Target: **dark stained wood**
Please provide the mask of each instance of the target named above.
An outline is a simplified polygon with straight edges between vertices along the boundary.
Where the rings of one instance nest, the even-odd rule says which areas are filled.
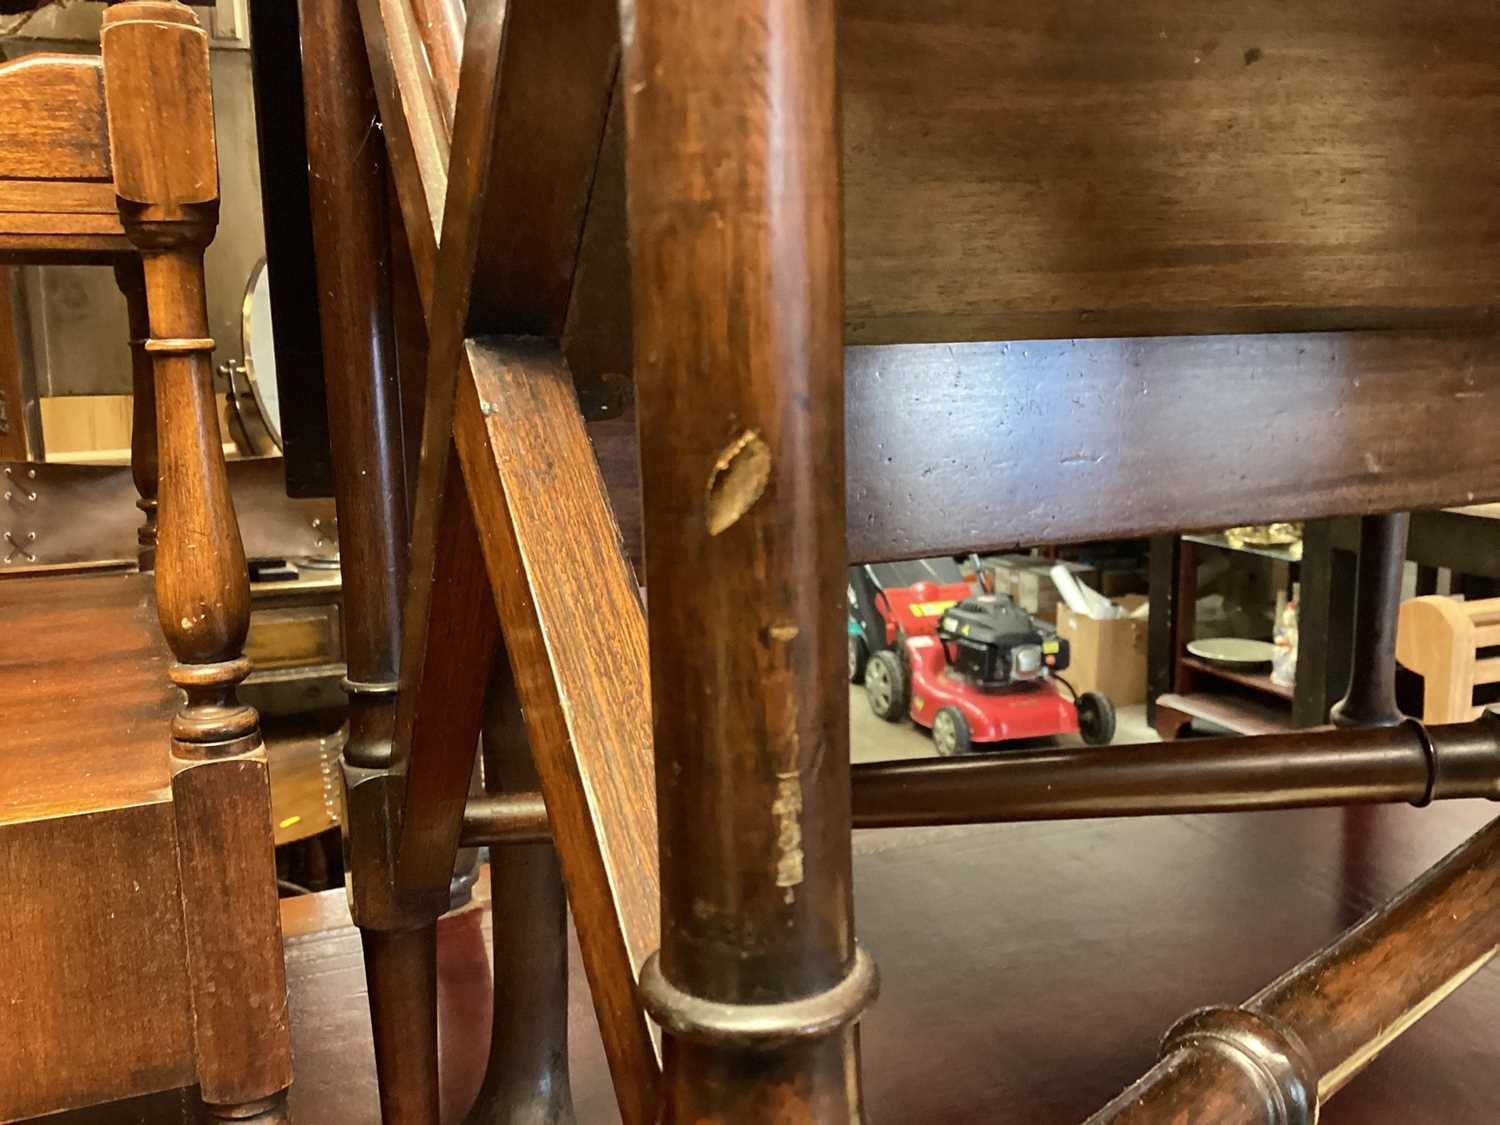
[[[468,331],[560,336],[566,316],[581,233],[617,65],[619,29],[615,5],[608,0],[509,0],[506,9],[491,171],[484,195],[473,202],[478,209],[476,283],[468,307]],[[546,130],[535,127],[545,119]]]
[[[159,463],[157,451],[156,397],[154,367],[146,346],[151,334],[143,270],[139,258],[132,255],[117,259],[115,266],[116,281],[126,301],[132,371],[131,473],[138,495],[137,506],[142,510],[143,522],[137,532],[139,568],[144,572],[154,571],[157,540]]]
[[[658,594],[649,599],[650,673],[660,840],[662,940],[658,975],[642,980],[643,1001],[664,1029],[661,1123],[792,1119],[857,1122],[863,1118],[854,1026],[866,997],[854,996],[814,1028],[789,1021],[774,1051],[729,1032],[735,1012],[830,994],[857,970],[851,903],[845,604],[841,250],[833,4],[737,2],[709,8],[643,0],[629,7],[622,71],[646,565]],[[696,1030],[677,1023],[692,1008]]]
[[[532,753],[545,797],[623,1116],[632,1125],[655,1121],[656,1058],[645,1017],[635,999],[636,975],[658,943],[658,893],[645,623],[635,582],[618,548],[618,538],[565,366],[553,345],[535,341],[470,343],[466,359],[474,377],[460,388],[455,435],[478,520],[486,562]]]
[[[490,849],[490,886],[492,909],[505,922],[492,928],[494,981],[488,1057],[483,1084],[466,1118],[467,1125],[570,1125],[575,1121],[568,1068],[568,938],[566,897],[557,856],[546,831],[546,815],[541,809],[542,840]],[[534,791],[539,783],[507,655],[498,653],[491,671],[482,747],[484,786],[490,802]]]
[[[216,762],[175,763],[172,790],[176,819],[188,966],[192,982],[199,1084],[206,1103],[234,1108],[279,1094],[292,1080],[284,970],[278,949],[263,942],[280,940],[269,802],[270,787],[264,747]]]
[[[380,110],[380,118],[396,193],[410,246],[410,254],[424,309],[430,317],[435,288],[438,236],[442,226],[447,187],[452,111],[443,106],[423,54],[421,29],[410,0],[359,0],[360,20]]]
[[[14,320],[11,292],[11,271],[0,266],[0,460],[24,460],[27,456],[27,438],[25,420],[26,403],[23,388],[21,358]]]
[[[1500,497],[1500,472],[1486,452],[1487,434],[1500,423],[1500,342],[1489,336],[1354,332],[1350,334],[1142,339],[850,348],[845,356],[848,544],[852,560],[874,560],[1133,536],[1259,521],[1465,504]],[[626,541],[639,535],[630,430],[610,421],[592,429]]]
[[[847,337],[854,344],[1432,326],[1487,319],[1500,278],[1483,236],[1500,218],[1490,187],[1500,174],[1496,154],[1472,150],[1497,84],[1479,46],[1500,31],[1496,14],[1463,4],[1426,5],[1418,14],[1397,1],[1320,0],[1291,12],[1249,0],[1198,7],[1162,0],[1103,8],[1089,0],[1036,5],[1023,0],[959,0],[914,10],[897,0],[849,0],[838,7]],[[580,277],[608,302],[624,300],[624,249],[615,243],[613,265]],[[630,340],[622,334],[604,371],[628,371]],[[601,180],[600,191],[620,193],[620,181]]]
[[[1403,802],[1422,806],[1433,800],[1500,796],[1500,726],[1486,718],[1473,723],[1422,727],[1413,721],[1366,730],[1295,732],[1251,738],[1224,738],[1134,745],[1126,755],[1116,748],[1064,747],[967,755],[960,759],[921,759],[855,765],[852,770],[853,818],[856,827],[877,827],[1132,816]]]
[[[303,55],[308,155],[314,172],[309,178],[322,337],[327,365],[327,390],[339,526],[346,659],[351,682],[395,688],[399,669],[400,600],[405,581],[407,503],[399,379],[394,345],[385,149],[370,123],[376,118],[375,99],[355,8],[341,0],[302,0],[302,30],[309,48]],[[349,753],[362,765],[374,765],[375,748],[354,746]],[[384,736],[389,754],[390,719],[386,719]]]
[[[453,109],[456,105],[466,14],[464,6],[455,0],[411,0],[439,110],[443,114],[445,123],[451,135]]]
[[[1314,1120],[1318,1103],[1333,1096],[1404,1029],[1485,966],[1500,944],[1500,823],[1494,821],[1356,927],[1265,988],[1228,1016],[1260,1045],[1295,1058],[1294,1074],[1257,1075],[1239,1051],[1214,1038],[1182,1040],[1169,1036],[1163,1059],[1153,1070],[1088,1120],[1092,1123],[1179,1120],[1189,1113],[1227,1125],[1252,1125],[1280,1119],[1278,1105],[1302,1104]]]
[[[465,805],[473,777],[490,663],[498,641],[499,628],[473,512],[455,459],[450,465],[450,480],[442,495],[444,508],[433,553],[436,561],[432,579],[421,682],[403,686],[396,722],[396,746],[410,748],[402,766],[405,785],[395,877],[399,891],[431,901],[440,914],[446,907]]]
[[[371,1025],[378,1032],[372,1035],[381,1097],[381,1122],[388,1125],[438,1121],[437,969],[436,926],[430,925],[400,931],[363,926],[361,932]]]
[[[1361,547],[1359,551],[1351,673],[1346,694],[1332,709],[1331,720],[1338,726],[1393,726],[1403,720],[1395,698],[1395,654],[1397,613],[1402,596],[1402,585],[1410,518],[1408,513],[1366,516],[1361,522]]]
[[[1032,1125],[1074,1125],[1153,1063],[1163,1031],[1189,1009],[1247,997],[1286,967],[1321,947],[1494,815],[1489,802],[1463,802],[1423,810],[1395,807],[862,832],[853,841],[861,936],[881,955],[882,997],[861,1022],[868,1101],[892,1122],[1020,1121]],[[328,1125],[378,1125],[360,951],[341,891],[283,902],[299,1080],[292,1089],[293,1118]],[[1487,1070],[1485,1036],[1500,1005],[1500,969],[1491,964],[1405,1033],[1321,1111],[1324,1125],[1436,1125],[1489,1121],[1500,1115],[1500,1093]],[[479,923],[489,929],[488,911],[445,917],[439,929],[441,963],[466,973],[443,992],[444,1086],[474,1089],[480,1064],[467,1044],[484,1040],[487,1012],[471,1012],[466,998],[489,994]],[[579,1120],[606,1125],[617,1120],[588,996],[578,987],[570,997],[572,1075]],[[1144,902],[1151,916],[1150,928],[1132,933],[1115,927],[1138,916]]]
[[[0,914],[0,938],[8,954],[0,964],[5,1050],[0,1056],[0,1121],[8,1122],[113,1099],[189,1085],[194,1082],[192,1007],[184,958],[172,805],[168,799],[165,745],[160,724],[155,727],[154,791],[132,798],[123,787],[108,799],[61,804],[41,819],[7,803],[0,810],[0,892],[7,907]],[[63,771],[67,758],[17,751],[8,737],[0,740],[8,794],[24,794],[29,765]],[[105,733],[87,745],[90,759],[105,767],[116,746]],[[20,679],[11,667],[0,673],[0,687],[8,689]],[[7,692],[6,716],[36,712],[14,712]],[[82,710],[62,703],[61,714]],[[129,621],[135,636],[141,623]]]

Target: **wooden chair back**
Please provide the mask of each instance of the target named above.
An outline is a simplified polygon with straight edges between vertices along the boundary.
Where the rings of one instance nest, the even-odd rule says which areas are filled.
[[[1423,717],[1429,723],[1467,722],[1478,717],[1484,708],[1474,702],[1475,687],[1500,682],[1500,658],[1487,654],[1500,648],[1500,598],[1466,601],[1437,594],[1409,599],[1400,605],[1396,651],[1397,661],[1423,678]]]

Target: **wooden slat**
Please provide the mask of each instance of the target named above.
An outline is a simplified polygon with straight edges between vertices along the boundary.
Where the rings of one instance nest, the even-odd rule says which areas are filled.
[[[458,472],[457,462],[452,460],[436,542],[421,680],[401,698],[397,714],[396,743],[406,749],[406,784],[396,878],[401,890],[445,900],[454,866],[464,805],[473,775],[490,661],[497,643],[497,624],[470,504]]]
[[[360,19],[380,111],[382,129],[425,313],[431,316],[438,243],[446,194],[452,107],[442,107],[422,54],[421,32],[408,0],[359,0]]]
[[[509,0],[500,97],[495,124],[495,162],[481,206],[476,279],[469,310],[469,333],[561,335],[567,311],[577,254],[618,61],[618,19],[614,0]]]
[[[117,218],[117,204],[113,185],[106,181],[79,181],[48,179],[0,179],[0,212],[36,213],[41,212],[106,214]]]
[[[1477,324],[1500,290],[1500,264],[1487,233],[1500,228],[1500,149],[1471,141],[1485,134],[1500,85],[1486,48],[1500,36],[1500,11],[1454,0],[1413,8],[1399,0],[1320,0],[1289,6],[1239,0],[1204,5],[1159,0],[1105,6],[1091,0],[959,0],[914,6],[902,0],[844,0],[838,30],[844,184],[846,341],[855,344],[1214,332],[1300,331]],[[626,302],[624,247],[603,245],[609,262],[582,279],[605,304]],[[630,370],[629,317],[619,316],[614,355],[600,371]],[[618,174],[600,182],[605,194],[623,191]]]
[[[111,173],[105,117],[102,69],[99,57],[38,53],[0,65],[0,121],[7,122],[5,143],[0,148],[0,179],[109,180]]]
[[[647,1021],[634,996],[635,974],[659,941],[656,820],[646,625],[634,579],[626,563],[565,366],[551,343],[470,342],[466,353],[472,378],[461,386],[454,432],[470,489],[532,751],[545,796],[622,1114],[628,1125],[649,1125],[655,1118],[656,1060]]]
[[[1492,659],[1476,660],[1474,667],[1474,674],[1473,681],[1475,685],[1489,684],[1500,682],[1500,658],[1490,658]]]
[[[1500,338],[1420,333],[1351,333],[864,347],[846,349],[846,421],[849,551],[859,561],[1141,535],[1255,521],[1441,507],[1500,497],[1500,464],[1490,453],[1489,436],[1500,423]],[[608,423],[592,428],[626,541],[638,541],[639,503],[631,427]]]

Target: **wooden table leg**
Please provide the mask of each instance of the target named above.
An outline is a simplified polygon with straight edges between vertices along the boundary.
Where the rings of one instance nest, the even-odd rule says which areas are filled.
[[[662,1121],[861,1120],[856,1021],[874,993],[874,968],[854,942],[851,896],[846,640],[841,253],[833,5],[829,0],[727,0],[711,6],[639,0],[625,6],[624,74],[638,417],[640,428],[662,887],[662,946],[641,974],[642,999],[665,1030]]]

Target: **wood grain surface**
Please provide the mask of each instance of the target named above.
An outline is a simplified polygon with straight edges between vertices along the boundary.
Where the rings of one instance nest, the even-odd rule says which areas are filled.
[[[1411,8],[1397,0],[1319,0],[1290,8],[1247,0],[1197,6],[1162,0],[1114,6],[1093,1],[956,0],[914,8],[898,0],[843,0],[837,32],[842,135],[847,339],[855,344],[1214,332],[1256,332],[1477,323],[1489,317],[1500,277],[1488,236],[1500,223],[1500,206],[1489,187],[1500,173],[1500,154],[1477,145],[1500,86],[1482,47],[1500,32],[1500,13],[1464,0]],[[611,238],[612,263],[578,275],[600,298],[578,302],[579,312],[627,301],[625,247]],[[629,316],[623,315],[612,359],[598,358],[603,371],[629,371]],[[603,165],[598,195],[620,194],[623,183]],[[594,206],[589,221],[608,222],[612,208]]]
[[[1394,807],[861,832],[855,835],[854,875],[861,934],[883,966],[882,997],[861,1023],[867,1097],[884,1122],[1024,1121],[1030,1125],[1074,1125],[1152,1064],[1163,1032],[1194,1007],[1242,1000],[1355,922],[1494,815],[1489,802],[1458,802],[1423,810]],[[358,944],[340,891],[284,902],[295,1042],[301,1067],[291,1095],[294,1118],[332,1125],[375,1125],[378,1121]],[[1487,1031],[1500,1007],[1500,967],[1484,969],[1402,1036],[1321,1111],[1324,1125],[1452,1125],[1500,1117],[1500,1086],[1493,1080]],[[446,918],[440,928],[444,1046],[445,1122],[457,1124],[479,1079],[488,1014],[472,1002],[488,993],[483,947],[487,912]],[[572,1078],[578,1121],[601,1125],[618,1120],[587,994],[577,987],[570,994]]]
[[[1488,334],[1348,333],[856,347],[845,350],[848,545],[852,560],[873,560],[1132,536],[1267,520],[1448,506],[1500,496],[1500,471],[1487,451],[1487,436],[1500,422],[1500,340]],[[633,425],[609,420],[590,427],[625,541],[639,543],[639,494]]]
[[[37,53],[0,65],[0,117],[11,124],[4,153],[0,157],[0,180],[109,180],[111,175],[105,120],[104,78],[98,56]]]
[[[0,1122],[193,1084],[195,1080],[192,1011],[184,952],[173,808],[166,800],[126,799],[111,807],[80,807],[40,819],[0,822],[0,941],[6,951],[0,974]],[[7,791],[16,792],[29,780],[11,770],[7,760]],[[104,758],[111,743],[103,736],[87,745],[94,758]],[[165,759],[165,719],[155,727],[156,748]],[[63,778],[79,778],[87,768],[76,762]],[[6,726],[12,713],[6,700]],[[8,743],[0,757],[11,757]]]
[[[0,646],[0,772],[7,778],[0,804],[0,823],[9,823],[168,800],[168,729],[178,698],[165,672],[171,659],[156,622],[149,575],[121,574],[0,581],[0,620],[4,620],[5,640]]]
[[[604,1034],[623,1113],[631,1125],[655,1121],[656,1055],[645,1016],[634,997],[637,972],[659,943],[656,816],[646,629],[637,587],[623,554],[566,369],[552,344],[490,341],[470,342],[466,357],[474,377],[460,388],[455,434],[475,508],[486,561],[525,724],[584,950],[588,979]]]
[[[856,954],[850,871],[849,733],[845,671],[844,412],[839,166],[834,1],[723,0],[713,8],[640,0],[627,7],[622,77],[646,566],[655,595],[648,599],[651,711],[660,842],[661,948],[657,971],[641,980],[641,998],[664,1029],[661,1125],[781,1120],[850,1123],[864,1120],[855,1023],[863,998],[851,996],[767,1048],[723,1031],[750,1006],[812,1001],[854,977]],[[711,1013],[696,1032],[680,1016],[696,1005]]]

